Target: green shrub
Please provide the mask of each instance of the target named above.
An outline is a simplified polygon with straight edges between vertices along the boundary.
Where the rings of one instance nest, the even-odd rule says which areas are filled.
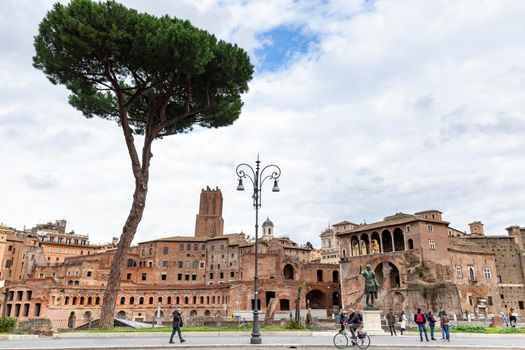
[[[487,331],[485,327],[480,326],[476,326],[464,325],[460,324],[452,328],[453,333],[454,332],[467,333],[487,333]]]
[[[305,329],[305,327],[301,322],[300,320],[298,320],[292,319],[288,321],[284,328],[296,330]]]
[[[501,328],[498,333],[503,334],[520,333],[521,333],[521,330],[519,328],[513,327],[507,327],[505,328]]]
[[[15,328],[17,323],[17,319],[15,318],[3,317],[1,318],[0,319],[0,333],[4,333],[13,332]]]

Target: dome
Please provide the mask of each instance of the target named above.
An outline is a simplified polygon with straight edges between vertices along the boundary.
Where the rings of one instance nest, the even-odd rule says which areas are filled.
[[[274,226],[273,222],[269,219],[269,217],[267,217],[267,219],[263,222],[263,226]]]

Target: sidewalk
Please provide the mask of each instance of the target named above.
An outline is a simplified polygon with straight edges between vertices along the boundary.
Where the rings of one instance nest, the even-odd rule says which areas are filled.
[[[155,333],[155,336],[139,336],[127,337],[125,333],[115,333],[89,334],[93,337],[63,337],[52,337],[36,339],[5,340],[0,342],[0,349],[35,350],[66,349],[87,350],[108,349],[123,350],[140,349],[144,350],[149,349],[190,348],[239,349],[248,348],[255,349],[300,348],[307,349],[335,349],[332,340],[335,332],[320,332],[315,334],[303,335],[270,335],[266,333],[262,334],[262,345],[250,345],[250,334],[243,336],[236,335],[228,336],[218,335],[208,336],[198,333],[187,333],[183,335],[188,341],[182,345],[178,343],[174,344],[168,344],[169,334],[165,333]],[[525,337],[506,336],[500,337],[484,335],[480,337],[453,337],[450,343],[441,341],[419,342],[419,336],[411,335],[393,337],[389,336],[371,336],[371,348],[380,349],[407,349],[405,347],[441,349],[474,349],[479,350],[502,349],[525,349]]]

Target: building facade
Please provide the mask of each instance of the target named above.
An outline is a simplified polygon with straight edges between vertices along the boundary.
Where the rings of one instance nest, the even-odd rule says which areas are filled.
[[[358,307],[363,305],[363,280],[359,274],[369,263],[375,272],[381,286],[378,301],[379,307],[414,311],[417,307],[428,308],[436,308],[443,307],[459,316],[469,314],[492,314],[510,309],[523,310],[524,292],[524,259],[525,253],[520,243],[524,238],[523,229],[515,226],[509,228],[508,236],[485,236],[482,223],[477,221],[470,224],[470,235],[449,226],[449,222],[443,220],[441,211],[429,210],[412,214],[397,213],[379,222],[360,225],[337,234],[340,241],[341,269],[343,305]]]

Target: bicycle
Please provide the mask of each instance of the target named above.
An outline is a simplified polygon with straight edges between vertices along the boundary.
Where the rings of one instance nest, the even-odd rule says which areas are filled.
[[[352,346],[356,345],[359,349],[367,349],[370,345],[370,338],[366,332],[362,331],[357,331],[357,339],[353,339],[350,331],[350,334],[348,334],[348,327],[346,324],[344,330],[340,331],[334,336],[333,341],[336,348],[340,349],[344,349],[348,346],[349,340],[349,336],[352,341]]]

